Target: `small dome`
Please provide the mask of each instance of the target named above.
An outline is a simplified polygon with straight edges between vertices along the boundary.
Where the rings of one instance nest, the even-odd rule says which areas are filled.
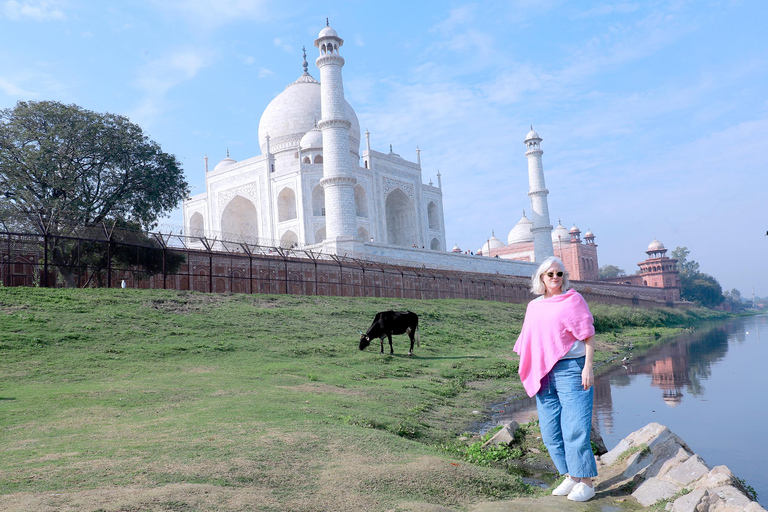
[[[536,131],[531,130],[526,136],[525,142],[526,141],[534,139],[538,139],[541,140],[541,139]]]
[[[499,249],[506,247],[505,244],[494,235],[492,235],[488,240],[478,251],[485,255],[490,253],[494,250]]]
[[[586,238],[594,238],[595,235],[588,229],[584,236]]]
[[[533,225],[532,221],[526,217],[523,211],[523,216],[509,233],[508,236],[508,244],[511,245],[516,243],[533,242],[534,238],[531,229]]]
[[[338,37],[338,35],[336,31],[332,28],[328,26],[327,26],[320,31],[318,38],[329,37]]]
[[[223,168],[231,165],[237,163],[237,161],[229,157],[227,157],[221,161],[215,166],[214,171],[219,170]]]
[[[567,228],[565,228],[560,222],[557,227],[552,231],[551,238],[554,243],[562,242],[563,243],[569,243],[571,239],[570,233]]]
[[[462,251],[456,243],[452,249],[452,252],[455,253],[461,253]]]
[[[322,132],[318,128],[314,128],[308,132],[301,138],[300,145],[301,149],[322,148]]]
[[[580,233],[580,231],[578,227],[574,224],[572,228],[571,228],[569,232],[572,233]]]
[[[654,251],[665,250],[665,248],[663,244],[655,238],[654,239],[648,246],[648,251]]]

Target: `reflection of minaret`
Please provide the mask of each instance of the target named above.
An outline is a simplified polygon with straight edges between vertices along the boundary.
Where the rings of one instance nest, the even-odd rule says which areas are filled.
[[[526,155],[528,159],[529,195],[531,203],[531,220],[533,224],[531,230],[534,240],[534,256],[535,260],[538,264],[548,257],[554,255],[551,233],[553,228],[550,222],[547,199],[548,191],[545,185],[542,161],[543,152],[540,148],[541,139],[532,127],[524,142],[527,148]]]
[[[351,240],[357,236],[355,199],[354,188],[356,181],[352,172],[350,154],[349,131],[352,122],[345,117],[345,102],[342,78],[342,71],[345,61],[339,53],[339,48],[343,45],[343,41],[332,27],[326,26],[320,33],[314,44],[321,52],[315,63],[320,70],[321,96],[321,112],[322,118],[318,125],[322,133],[323,149],[323,177],[319,183],[324,187],[326,207],[326,238],[332,241],[341,239]]]
[[[608,434],[612,433],[613,425],[613,408],[611,388],[611,381],[608,375],[603,378],[596,378],[594,384],[594,399],[593,418],[592,423],[597,426],[602,422],[605,428],[605,433]]]

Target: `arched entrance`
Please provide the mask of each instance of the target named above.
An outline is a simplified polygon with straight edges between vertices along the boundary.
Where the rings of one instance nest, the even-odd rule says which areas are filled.
[[[403,191],[399,189],[394,189],[387,197],[385,205],[386,214],[387,236],[387,243],[392,245],[405,246],[411,246],[416,244],[415,216],[414,207],[412,203]]]
[[[225,240],[230,239],[235,239],[232,241],[240,241],[244,239],[254,239],[258,237],[258,219],[257,210],[253,202],[243,197],[238,195],[231,200],[222,213],[221,222],[221,227],[222,235]]]

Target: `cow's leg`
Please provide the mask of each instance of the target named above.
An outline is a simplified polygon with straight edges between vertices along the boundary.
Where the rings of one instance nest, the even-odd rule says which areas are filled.
[[[388,338],[390,347],[390,352],[392,356],[394,354],[393,347],[392,338],[392,334],[390,333],[387,334]]]
[[[414,335],[414,331],[413,327],[408,329],[408,334],[410,338],[410,349],[408,354],[410,357],[413,353],[414,344],[415,340]]]
[[[384,354],[384,339],[385,335],[383,333],[380,337],[381,350],[380,353],[383,354]]]

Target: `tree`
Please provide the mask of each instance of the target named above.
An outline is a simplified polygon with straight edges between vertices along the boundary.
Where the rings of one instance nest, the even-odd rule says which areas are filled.
[[[74,285],[70,271],[75,265],[73,253],[59,237],[71,234],[72,226],[86,227],[119,220],[136,223],[146,230],[155,227],[158,218],[174,209],[188,195],[189,189],[179,162],[174,155],[163,152],[158,144],[147,137],[140,127],[122,116],[85,110],[78,106],[49,101],[19,102],[14,108],[0,110],[0,195],[3,199],[1,210],[13,209],[19,217],[38,226],[45,234],[53,237],[52,257],[69,285]],[[78,263],[83,254],[77,253]]]
[[[691,301],[706,307],[712,308],[721,304],[726,299],[723,295],[721,286],[715,277],[710,275],[700,272],[700,266],[696,261],[687,259],[690,253],[687,247],[677,247],[672,252],[672,257],[678,260],[677,264],[680,271],[681,295],[683,299]]]
[[[625,270],[618,267],[614,265],[604,265],[599,268],[599,278],[603,279],[604,278],[611,278],[618,277],[626,275]]]
[[[0,190],[7,200],[24,211],[41,212],[65,212],[84,224],[98,223],[109,218],[123,218],[137,222],[145,229],[156,225],[157,218],[175,208],[188,194],[189,189],[179,162],[175,156],[162,152],[160,146],[145,135],[140,127],[120,115],[95,113],[76,106],[49,101],[20,102],[13,108],[0,110]]]
[[[677,265],[681,274],[686,274],[690,276],[699,273],[699,264],[692,260],[688,260],[687,258],[690,253],[687,247],[676,247],[672,252],[672,258],[678,259]]]

